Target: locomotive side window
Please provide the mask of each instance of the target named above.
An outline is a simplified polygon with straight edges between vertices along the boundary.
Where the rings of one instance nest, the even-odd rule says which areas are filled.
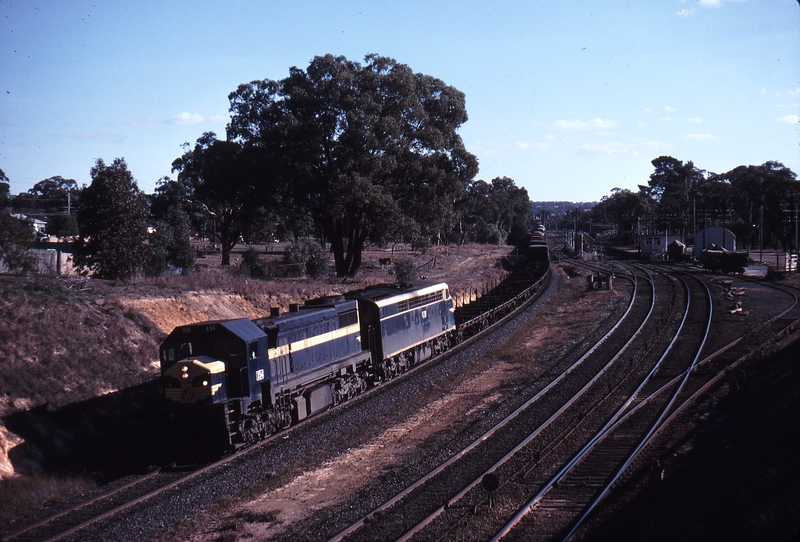
[[[214,354],[226,356],[244,356],[244,346],[242,342],[234,339],[220,339],[215,341],[214,340],[213,349]]]
[[[356,324],[358,321],[357,312],[354,310],[341,313],[338,315],[339,323],[339,328],[343,328],[352,325]]]

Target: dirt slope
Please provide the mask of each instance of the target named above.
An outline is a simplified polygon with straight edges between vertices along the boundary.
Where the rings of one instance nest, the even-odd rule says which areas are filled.
[[[198,261],[201,271],[186,277],[165,277],[123,285],[85,279],[18,279],[3,276],[0,287],[0,338],[6,345],[0,365],[0,478],[16,471],[31,472],[41,469],[41,451],[8,429],[8,419],[32,412],[55,413],[77,404],[133,387],[158,374],[158,343],[177,326],[212,319],[264,317],[272,306],[287,310],[290,303],[302,303],[309,298],[341,293],[371,284],[394,281],[391,264],[380,265],[380,258],[406,258],[415,262],[420,277],[448,282],[456,299],[470,292],[480,291],[503,278],[505,272],[497,262],[510,251],[510,247],[474,245],[459,247],[434,247],[423,255],[409,251],[366,250],[361,271],[356,278],[343,280],[332,277],[323,280],[289,279],[263,281],[232,273],[237,267],[235,258],[231,269],[221,270],[217,259],[211,257]],[[9,461],[9,451],[15,459]]]

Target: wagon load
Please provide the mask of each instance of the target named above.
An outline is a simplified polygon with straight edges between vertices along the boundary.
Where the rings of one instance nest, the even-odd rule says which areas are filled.
[[[731,252],[716,244],[713,244],[702,250],[700,260],[706,270],[714,272],[731,273],[743,273],[746,266],[749,260],[749,254],[744,252]]]

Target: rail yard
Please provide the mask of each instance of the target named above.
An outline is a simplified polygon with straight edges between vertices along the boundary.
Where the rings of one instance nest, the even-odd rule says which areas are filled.
[[[594,540],[645,486],[664,482],[679,466],[699,427],[722,412],[721,403],[754,367],[747,355],[758,346],[751,337],[755,320],[788,343],[800,317],[796,291],[785,285],[724,277],[684,267],[624,263],[586,264],[553,261],[548,281],[530,280],[535,294],[506,306],[524,288],[503,286],[497,292],[509,290],[490,305],[504,310],[491,316],[469,315],[478,329],[453,349],[360,396],[212,464],[171,464],[138,479],[126,481],[55,515],[5,529],[2,540],[117,540],[150,539],[214,540],[220,537],[286,540]],[[614,276],[613,290],[587,289],[587,275]]]

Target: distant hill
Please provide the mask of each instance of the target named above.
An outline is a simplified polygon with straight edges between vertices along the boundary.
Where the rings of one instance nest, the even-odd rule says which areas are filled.
[[[542,211],[547,211],[553,214],[560,214],[575,209],[576,207],[581,210],[589,210],[595,206],[598,202],[580,202],[558,201],[541,201],[537,202],[532,202],[532,209],[535,214]]]

